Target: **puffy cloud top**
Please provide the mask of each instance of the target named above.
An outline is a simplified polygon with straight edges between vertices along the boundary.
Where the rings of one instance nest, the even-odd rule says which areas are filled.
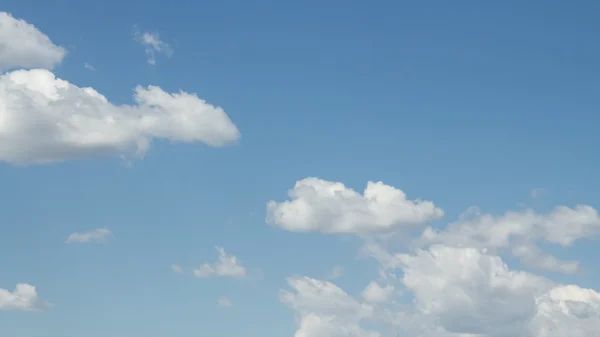
[[[369,182],[363,194],[359,193],[339,182],[331,182],[316,178],[306,178],[296,182],[295,186],[288,193],[291,200],[282,202],[270,201],[267,205],[267,223],[281,227],[289,231],[298,232],[306,232],[311,231],[327,233],[355,233],[362,234],[388,232],[402,227],[419,224],[441,218],[444,213],[430,201],[408,200],[404,192],[392,186],[387,185],[381,182]]]
[[[0,72],[18,68],[26,68],[24,69],[38,68],[53,69],[56,65],[60,63],[66,54],[66,50],[63,47],[57,46],[43,33],[38,30],[34,25],[30,24],[23,20],[14,18],[10,13],[4,12],[0,12]]]

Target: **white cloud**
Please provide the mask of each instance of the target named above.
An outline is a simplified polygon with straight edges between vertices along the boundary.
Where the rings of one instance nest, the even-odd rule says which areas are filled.
[[[86,63],[88,62],[84,63],[84,68],[85,68],[92,71],[96,71],[95,67],[94,67],[88,63]]]
[[[78,243],[99,242],[105,242],[112,235],[111,231],[106,228],[99,228],[94,230],[82,233],[73,233],[67,238],[66,243]]]
[[[548,292],[543,295],[536,298],[537,310],[536,314],[530,323],[530,327],[535,337],[561,337],[565,336],[574,337],[582,337],[595,336],[600,330],[600,294],[590,289],[585,289],[572,285],[556,286]]]
[[[66,50],[62,47],[56,46],[46,35],[41,32],[34,26],[21,19],[14,18],[10,13],[4,12],[0,12],[0,72],[18,68],[41,68],[52,69],[61,62],[63,58],[66,54]]]
[[[357,192],[338,182],[331,182],[316,178],[306,178],[297,182],[292,190],[288,193],[291,200],[282,202],[269,201],[267,205],[267,223],[278,226],[293,232],[306,232],[311,231],[327,233],[353,233],[364,234],[388,232],[438,219],[444,215],[443,211],[431,202],[418,200],[414,201],[407,200],[406,195],[400,190],[380,182],[369,182],[363,194]]]
[[[230,307],[232,306],[232,302],[227,298],[226,297],[222,297],[217,300],[217,304],[221,307]]]
[[[201,142],[211,146],[220,147],[236,142],[240,136],[239,131],[222,109],[209,104],[195,95],[182,91],[172,95],[155,86],[136,87],[134,97],[135,105],[114,105],[92,88],[81,88],[56,77],[46,69],[20,70],[0,76],[0,160],[15,164],[37,164],[54,162],[83,157],[118,154],[123,156],[142,155],[148,150],[152,139],[166,139],[176,142]]]
[[[382,286],[376,281],[371,281],[368,285],[362,292],[362,297],[368,302],[376,304],[389,302],[394,294],[394,287],[390,285]]]
[[[329,279],[336,279],[341,277],[343,273],[343,267],[339,266],[334,266],[328,276]]]
[[[173,53],[173,50],[170,45],[160,40],[159,33],[149,32],[141,32],[135,27],[134,34],[135,38],[137,42],[141,44],[144,48],[150,65],[156,65],[156,54],[161,54],[167,57],[171,57]]]
[[[183,268],[180,266],[176,264],[172,264],[171,267],[172,270],[177,273],[183,273]]]
[[[595,209],[587,205],[578,205],[573,208],[558,206],[551,212],[547,214],[539,214],[530,209],[517,212],[512,211],[498,217],[487,214],[475,214],[469,218],[464,218],[449,225],[439,232],[427,227],[421,238],[421,244],[439,243],[496,249],[503,248],[511,248],[512,253],[530,266],[565,273],[573,273],[578,271],[578,263],[574,261],[562,261],[555,257],[540,253],[536,245],[536,241],[543,241],[563,246],[569,246],[578,240],[585,238],[592,238],[600,236],[600,216]]]
[[[317,280],[306,277],[299,277],[295,278],[288,278],[288,284],[294,291],[281,290],[280,295],[280,300],[295,312],[299,320],[295,337],[380,337],[379,332],[363,329],[360,324],[361,320],[373,316],[373,308],[369,305],[360,303],[335,285],[329,282]]]
[[[42,311],[47,309],[53,305],[40,299],[39,298],[35,286],[24,283],[20,283],[16,285],[15,290],[11,292],[5,289],[0,289],[0,310],[10,310],[33,311]]]
[[[566,274],[574,274],[581,271],[579,261],[575,261],[561,260],[551,255],[543,254],[538,247],[531,243],[525,244],[515,245],[512,251],[513,256],[518,257],[522,263],[530,267],[538,268],[554,272]]]
[[[227,254],[222,247],[216,247],[219,255],[218,257],[218,261],[213,264],[206,263],[202,265],[197,269],[193,270],[194,275],[199,278],[205,278],[215,276],[221,276],[237,278],[244,278],[247,274],[245,267],[241,265],[241,263],[236,256]]]
[[[445,330],[454,333],[463,333],[497,335],[521,335],[527,328],[528,319],[536,313],[535,298],[545,293],[551,288],[552,284],[549,280],[524,272],[510,271],[499,257],[487,255],[474,248],[454,248],[435,244],[427,251],[420,251],[415,255],[399,255],[398,259],[402,265],[403,272],[402,283],[414,294],[416,307],[421,313],[434,317]]]
[[[418,250],[413,254],[388,254],[381,260],[383,268],[398,269],[400,285],[406,288],[414,298],[414,307],[404,307],[398,312],[389,311],[379,312],[380,318],[415,335],[422,335],[446,337],[474,336],[485,337],[510,337],[515,336],[532,337],[589,336],[600,329],[600,294],[592,290],[570,285],[557,284],[549,279],[527,272],[511,270],[498,256],[490,255],[485,250],[467,247],[460,248],[434,244],[426,250]],[[386,255],[382,253],[378,257]]]

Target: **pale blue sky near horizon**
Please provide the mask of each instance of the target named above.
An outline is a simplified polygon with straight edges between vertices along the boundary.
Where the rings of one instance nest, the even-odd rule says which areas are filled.
[[[287,276],[306,275],[323,280],[335,265],[343,266],[345,275],[335,282],[351,294],[358,294],[377,274],[377,266],[359,257],[360,241],[354,237],[291,233],[265,224],[265,204],[270,200],[285,200],[295,181],[312,176],[339,182],[362,192],[368,180],[381,181],[404,190],[410,199],[432,200],[447,213],[441,223],[451,221],[471,205],[496,215],[525,206],[544,212],[556,205],[588,204],[600,208],[598,166],[600,86],[599,1],[408,2],[400,1],[221,1],[217,2],[67,1],[3,0],[0,9],[32,24],[70,52],[53,73],[79,86],[91,86],[115,103],[131,103],[135,85],[159,85],[168,92],[186,90],[225,110],[242,134],[238,144],[224,148],[155,141],[146,155],[128,167],[116,155],[22,167],[0,162],[0,288],[12,289],[17,282],[34,283],[41,297],[55,304],[47,313],[0,312],[0,328],[9,337],[90,337],[293,336],[294,314],[277,300]],[[171,263],[189,269],[217,259],[216,246],[222,246],[249,268],[250,280],[200,279],[171,272]],[[560,257],[581,259],[585,274],[551,277],[597,288],[600,277],[594,256],[600,252],[593,242],[586,242],[556,253]],[[143,49],[133,39],[133,26],[156,33],[175,50],[170,58],[157,56],[157,66],[148,66]],[[105,244],[65,245],[68,234],[108,226],[115,236]],[[235,304],[230,308],[218,308],[216,300],[225,295]],[[530,194],[533,188],[545,188],[548,192],[533,200]],[[84,69],[84,62],[97,70]]]

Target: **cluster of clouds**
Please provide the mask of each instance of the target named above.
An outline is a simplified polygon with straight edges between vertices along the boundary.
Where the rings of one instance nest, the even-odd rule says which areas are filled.
[[[239,130],[222,108],[211,105],[193,93],[182,91],[169,93],[157,86],[151,85],[134,87],[133,104],[114,104],[106,97],[91,87],[80,87],[54,75],[51,70],[61,62],[67,54],[65,48],[54,45],[51,40],[34,26],[7,13],[0,13],[0,107],[0,160],[13,164],[43,164],[93,156],[116,155],[129,158],[142,156],[149,150],[152,140],[163,139],[174,142],[201,143],[215,147],[222,147],[236,143],[240,136]],[[158,39],[155,33],[137,33],[136,38],[143,44],[150,55],[170,51],[169,47]]]
[[[430,201],[408,199],[403,191],[380,182],[369,182],[362,194],[340,183],[310,177],[297,182],[288,193],[289,200],[268,202],[266,222],[292,232],[319,232],[327,234],[354,234],[365,242],[362,251],[379,264],[379,277],[368,283],[360,294],[352,296],[330,281],[301,277],[288,279],[291,290],[281,291],[280,300],[296,313],[298,323],[296,337],[350,337],[380,337],[383,330],[412,336],[455,337],[528,337],[591,336],[600,329],[600,294],[594,290],[556,282],[546,276],[536,274],[528,270],[513,270],[505,263],[503,256],[517,257],[523,266],[548,273],[573,274],[580,270],[578,261],[564,261],[542,251],[540,243],[567,248],[579,240],[595,238],[600,232],[600,218],[597,211],[589,205],[559,206],[546,214],[540,214],[530,209],[508,212],[500,216],[482,214],[478,208],[470,208],[456,220],[441,228],[434,228],[431,223],[444,217],[444,211]],[[408,243],[404,240],[393,240],[398,236],[411,238]],[[389,251],[392,245],[397,251]]]
[[[115,105],[106,97],[92,87],[81,87],[55,75],[52,70],[62,63],[67,54],[66,48],[54,44],[50,38],[33,25],[6,12],[0,12],[0,161],[15,165],[44,164],[97,156],[117,156],[128,159],[141,157],[148,151],[153,140],[164,139],[173,142],[200,143],[214,147],[222,147],[236,143],[240,137],[239,130],[222,108],[211,105],[193,93],[182,91],[170,93],[157,86],[151,85],[134,87],[133,105]],[[0,289],[0,309],[41,310],[51,305],[39,299],[35,286],[24,283],[17,285],[14,291]],[[172,48],[160,39],[157,33],[141,32],[136,28],[133,38],[143,46],[150,65],[156,65],[156,55],[162,54],[168,57],[173,54]],[[100,228],[91,231],[71,234],[65,241],[70,244],[77,243],[104,242],[113,235],[107,228]],[[235,257],[223,255],[221,261],[213,266],[205,266],[202,272],[215,274],[228,273],[238,276],[246,271],[238,266]],[[93,66],[86,63],[85,68],[95,71]]]
[[[547,246],[569,247],[584,239],[592,239],[600,235],[600,215],[590,205],[560,206],[543,215],[531,209],[507,212],[500,216],[484,213],[474,207],[443,227],[432,225],[445,217],[444,211],[432,201],[409,198],[401,189],[379,182],[368,182],[362,193],[340,183],[309,177],[298,181],[288,192],[288,200],[267,202],[265,223],[290,232],[317,232],[326,235],[356,235],[364,243],[362,251],[377,264],[380,273],[358,294],[349,294],[333,282],[343,276],[343,268],[337,265],[323,281],[303,275],[287,278],[288,288],[280,291],[279,300],[297,316],[296,337],[379,337],[385,329],[410,336],[455,337],[590,337],[600,330],[600,294],[596,291],[554,281],[547,274],[576,274],[582,270],[578,261],[564,260],[544,251]],[[224,111],[185,91],[170,94],[157,86],[136,86],[132,105],[117,105],[93,88],[80,87],[54,75],[52,69],[61,63],[67,52],[32,25],[7,13],[0,14],[0,161],[20,165],[49,163],[102,155],[140,157],[148,151],[152,140],[165,139],[175,142],[200,143],[215,147],[233,144],[241,137],[239,131]],[[223,247],[217,247],[217,260],[189,270],[197,278],[219,277],[247,278],[247,270],[236,256],[227,253]],[[52,305],[40,299],[34,286],[20,282],[13,291],[0,289],[0,309],[23,310],[44,310]],[[135,31],[135,39],[144,46],[150,64],[154,65],[158,54],[170,56],[173,50],[154,33]],[[113,235],[106,227],[91,231],[71,234],[66,243],[104,242]],[[505,261],[507,257],[519,259],[522,270],[510,268]],[[216,304],[228,308],[233,302],[222,296]],[[186,274],[186,268],[172,264],[173,272]],[[534,199],[546,193],[542,188],[531,192]],[[410,238],[398,244],[397,237]]]

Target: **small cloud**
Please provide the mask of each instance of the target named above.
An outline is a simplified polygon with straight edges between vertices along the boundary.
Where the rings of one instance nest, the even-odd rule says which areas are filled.
[[[180,266],[176,264],[172,264],[171,267],[174,272],[179,273],[183,273],[183,268]]]
[[[342,276],[343,272],[343,268],[340,266],[334,266],[331,271],[329,275],[328,274],[328,279],[336,279]]]
[[[52,307],[51,303],[39,299],[35,286],[25,283],[19,283],[12,292],[8,290],[0,288],[0,310],[38,311],[44,311]]]
[[[134,26],[134,36],[135,40],[143,46],[146,54],[148,58],[148,63],[151,65],[156,65],[156,55],[161,54],[167,57],[171,57],[173,53],[173,50],[170,45],[161,40],[159,34],[155,32],[140,32],[138,28]]]
[[[217,300],[217,304],[221,307],[230,307],[232,306],[232,302],[227,298],[226,297],[222,297]]]
[[[546,188],[533,188],[530,193],[532,199],[537,199],[546,195],[549,194],[549,190]]]
[[[86,243],[95,241],[96,242],[106,242],[108,237],[112,236],[112,232],[106,228],[100,228],[94,230],[82,233],[72,233],[67,239],[66,243]]]
[[[223,276],[237,278],[244,278],[247,273],[245,267],[243,267],[237,257],[227,254],[222,247],[216,247],[219,255],[218,261],[213,264],[205,263],[193,271],[194,275],[199,278],[206,278],[214,276]]]
[[[84,62],[84,68],[85,68],[91,71],[96,71],[95,67],[86,62],[85,64]]]

